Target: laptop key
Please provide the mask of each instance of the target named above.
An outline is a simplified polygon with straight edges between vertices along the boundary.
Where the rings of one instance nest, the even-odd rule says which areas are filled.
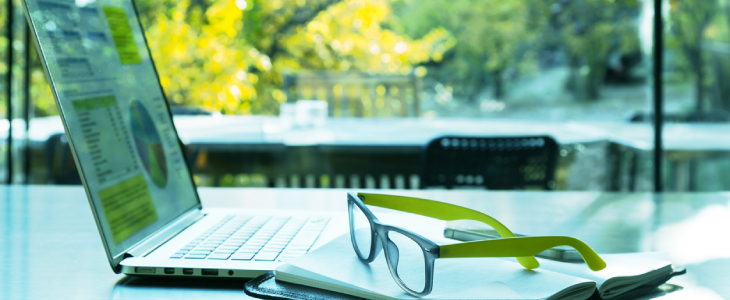
[[[219,260],[224,260],[228,259],[231,255],[230,253],[213,253],[206,258],[210,259]]]
[[[282,253],[282,255],[286,255],[299,256],[303,255],[307,253],[307,251],[299,250],[284,250]]]
[[[239,246],[221,246],[216,249],[216,251],[221,250],[235,250],[239,248]]]
[[[289,245],[289,246],[285,248],[288,250],[298,250],[305,251],[309,250],[310,246],[304,245]]]
[[[275,252],[279,253],[282,252],[283,248],[284,247],[265,247],[259,252]]]
[[[249,240],[249,241],[244,244],[246,245],[257,246],[263,246],[269,240]]]
[[[186,259],[203,259],[208,255],[204,254],[189,254],[184,257]]]
[[[262,248],[260,247],[245,247],[245,246],[238,249],[239,252],[257,252]]]
[[[259,261],[274,261],[279,254],[279,252],[259,252],[254,258],[254,260]]]
[[[250,260],[254,257],[255,253],[234,253],[231,257],[232,260]]]

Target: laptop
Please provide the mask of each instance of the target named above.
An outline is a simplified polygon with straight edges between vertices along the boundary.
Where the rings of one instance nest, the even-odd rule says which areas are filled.
[[[345,216],[278,211],[256,211],[251,209],[221,210],[203,209],[165,98],[134,4],[131,0],[23,0],[24,9],[40,53],[64,126],[65,131],[112,269],[117,273],[136,275],[230,277],[254,277],[274,269],[288,259],[302,255],[341,234],[347,228]]]

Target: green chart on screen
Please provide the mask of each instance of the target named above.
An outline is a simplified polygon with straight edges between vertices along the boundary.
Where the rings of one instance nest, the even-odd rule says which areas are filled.
[[[154,123],[148,111],[142,103],[138,101],[132,101],[130,104],[130,120],[132,131],[132,135],[140,158],[144,167],[154,184],[159,188],[163,188],[167,185],[168,175],[167,164],[161,139]]]

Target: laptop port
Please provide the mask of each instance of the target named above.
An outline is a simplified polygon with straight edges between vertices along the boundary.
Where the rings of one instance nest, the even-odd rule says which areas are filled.
[[[151,267],[136,267],[135,269],[135,273],[140,274],[154,274],[156,270],[155,269],[157,268]]]
[[[191,268],[184,268],[183,270],[183,274],[186,275],[193,275],[193,269]]]
[[[164,273],[167,274],[173,274],[175,273],[175,269],[173,268],[164,268]]]
[[[207,276],[218,276],[218,270],[216,269],[202,269],[202,275]]]

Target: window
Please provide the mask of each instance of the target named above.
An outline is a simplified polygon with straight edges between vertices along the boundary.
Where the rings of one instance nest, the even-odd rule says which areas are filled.
[[[0,63],[0,74],[2,78],[0,85],[2,104],[0,104],[0,115],[4,116],[1,124],[3,145],[0,149],[1,159],[3,169],[0,174],[4,182],[20,183],[25,182],[25,176],[28,172],[24,160],[27,142],[24,127],[26,97],[24,92],[25,88],[25,77],[26,53],[25,49],[26,29],[23,13],[15,1],[5,0],[0,13],[0,21],[3,25],[0,41],[0,55],[3,59]],[[11,133],[9,129],[10,119],[15,128]]]
[[[730,149],[724,144],[727,139],[725,132],[730,128],[730,116],[728,74],[730,67],[730,5],[723,1],[696,1],[674,0],[669,2],[666,19],[664,52],[666,58],[664,78],[665,120],[665,142],[664,149],[665,165],[664,184],[669,190],[690,191],[713,191],[730,189],[730,184],[726,175],[730,167]]]
[[[429,139],[443,134],[496,135],[551,134],[559,143],[558,159],[552,189],[653,191],[653,96],[651,92],[652,54],[652,21],[654,0],[525,0],[517,1],[417,0],[275,0],[147,1],[135,1],[161,79],[199,184],[216,186],[421,188],[421,148]],[[729,65],[727,5],[721,1],[670,0],[665,10],[664,80],[665,135],[663,183],[671,190],[725,190],[730,188],[720,175],[730,164],[720,138],[729,119],[724,82]],[[14,77],[22,78],[28,69],[31,125],[52,123],[58,115],[35,50],[31,50],[28,68],[20,67]],[[41,183],[53,181],[44,160],[48,157],[31,135],[28,182]]]
[[[273,123],[277,115],[291,128],[288,119],[287,104],[303,100],[326,100],[331,122],[338,123],[340,118],[377,119],[396,127],[401,123],[390,118],[419,117],[420,126],[427,126],[428,120],[448,122],[455,119],[494,120],[486,126],[522,127],[539,126],[581,126],[588,123],[598,131],[604,130],[602,122],[622,122],[633,113],[648,113],[651,104],[646,85],[650,69],[640,36],[646,8],[642,1],[451,1],[435,0],[413,1],[248,1],[213,1],[208,4],[149,1],[140,6],[153,54],[172,105],[203,107],[224,114],[269,116]],[[312,165],[330,164],[331,168],[305,170],[291,165],[289,174],[273,174],[278,166],[258,166],[261,173],[231,173],[211,178],[212,184],[243,185],[262,182],[269,186],[338,186],[337,182],[359,181],[360,186],[411,186],[411,178],[419,172],[417,148],[412,156],[394,160],[354,153],[338,156],[330,153],[307,157]],[[592,165],[608,165],[604,154],[607,143],[590,137],[574,139],[567,134],[560,137],[562,154],[556,174],[557,189],[611,189],[619,183],[608,183],[609,169],[596,170]],[[356,170],[340,170],[334,160],[379,161],[403,170],[403,174],[387,174],[387,166],[355,175]],[[507,129],[464,132],[478,135],[511,132]],[[400,144],[395,134],[393,139],[379,138],[378,142]],[[206,166],[215,168],[213,154],[209,152]],[[392,147],[396,158],[406,151]],[[352,131],[368,125],[351,123]],[[398,77],[403,77],[406,84],[398,84]],[[354,163],[352,168],[368,168]],[[546,128],[543,132],[553,132],[557,129]],[[244,165],[243,170],[258,168]]]

